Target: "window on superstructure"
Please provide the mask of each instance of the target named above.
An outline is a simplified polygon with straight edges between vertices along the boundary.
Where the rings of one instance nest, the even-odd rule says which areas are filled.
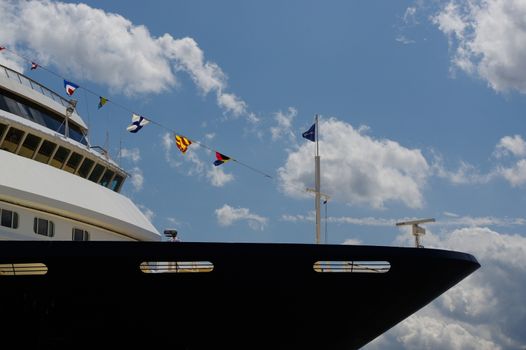
[[[102,178],[100,182],[101,185],[107,187],[108,187],[109,184],[112,178],[115,173],[109,169],[107,169]]]
[[[73,152],[73,153],[68,160],[64,168],[64,170],[65,170],[71,173],[75,173],[80,163],[83,158],[83,156],[75,152]]]
[[[14,153],[18,147],[18,146],[21,141],[24,134],[25,133],[21,130],[14,128],[10,128],[7,133],[2,144],[1,148],[10,152]]]
[[[18,228],[18,214],[15,212],[8,210],[4,209],[0,209],[0,222],[1,226],[7,227],[15,229]]]
[[[57,146],[55,143],[45,140],[44,140],[35,158],[38,161],[46,164],[48,163],[50,158],[54,151]]]
[[[0,123],[0,141],[1,141],[5,131],[7,129],[7,125],[3,124]]]
[[[78,170],[78,175],[84,178],[86,178],[90,172],[94,164],[94,161],[88,158],[86,158]]]
[[[103,173],[105,168],[100,164],[96,164],[96,165],[89,177],[89,180],[97,183]]]
[[[60,146],[53,157],[53,158],[49,164],[53,166],[60,169],[63,165],[67,158],[70,152],[67,148]]]
[[[54,223],[51,221],[45,219],[39,218],[34,218],[34,232],[37,234],[52,237],[54,236]]]
[[[32,134],[28,134],[25,139],[18,153],[20,155],[28,158],[32,158],[35,152],[41,141],[41,138],[36,136]]]
[[[64,135],[65,133],[65,127],[64,123],[65,117],[44,108],[20,96],[4,90],[0,90],[0,109],[4,110],[11,113],[32,121]],[[84,133],[80,126],[70,120],[69,127],[69,134],[70,138],[87,146],[87,141]],[[54,94],[43,88],[44,94],[52,99],[61,100]]]
[[[73,228],[72,233],[72,240],[75,241],[88,241],[89,239],[89,232],[86,230],[81,229],[77,228]]]
[[[111,186],[110,188],[115,191],[118,192],[119,192],[121,187],[124,180],[124,177],[120,175],[117,174],[112,181]]]

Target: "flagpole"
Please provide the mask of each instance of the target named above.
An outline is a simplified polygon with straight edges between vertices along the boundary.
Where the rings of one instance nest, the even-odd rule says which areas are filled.
[[[320,186],[320,165],[319,146],[318,142],[319,136],[318,115],[316,115],[315,120],[316,128],[315,126],[316,138],[316,144],[315,167],[315,199],[316,221],[316,244],[320,244],[320,226],[321,222],[320,209],[320,201],[321,197]]]

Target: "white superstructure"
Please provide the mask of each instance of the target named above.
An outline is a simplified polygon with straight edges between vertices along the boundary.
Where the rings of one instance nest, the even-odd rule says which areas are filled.
[[[66,122],[66,109],[70,102],[26,76],[0,65],[0,239],[17,240],[161,240],[161,235],[131,200],[119,193],[127,176],[126,172],[110,159],[105,151],[100,153],[90,146],[86,137],[87,127],[78,114],[74,111]],[[69,137],[65,137],[67,124],[69,128]]]

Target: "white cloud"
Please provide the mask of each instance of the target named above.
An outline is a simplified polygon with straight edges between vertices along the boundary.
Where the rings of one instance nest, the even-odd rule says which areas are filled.
[[[18,57],[11,56],[7,54],[3,51],[1,55],[0,53],[0,64],[7,67],[12,69],[18,72],[23,72],[24,70],[25,65],[27,65],[27,62],[26,62],[22,59]],[[1,3],[0,5],[0,12],[1,10]]]
[[[328,223],[345,224],[357,225],[364,226],[394,226],[396,221],[397,220],[391,219],[368,217],[328,217],[327,219]],[[286,214],[282,215],[282,220],[290,222],[315,222],[315,212],[313,211],[306,215],[300,215],[302,214],[294,215]]]
[[[499,175],[499,173],[496,169],[485,174],[480,173],[476,167],[463,161],[460,162],[458,169],[453,171],[448,169],[444,166],[444,162],[442,156],[435,153],[431,168],[434,175],[447,180],[454,184],[485,184],[489,182]]]
[[[406,24],[417,24],[418,22],[416,19],[417,6],[409,6],[406,10],[403,17],[403,22]]]
[[[516,90],[522,93],[526,93],[526,27],[523,20],[526,15],[526,3],[522,0],[451,0],[433,17],[433,21],[443,33],[448,36],[454,52],[452,60],[453,65],[470,74],[476,74],[485,80],[496,91]]]
[[[514,187],[517,187],[526,184],[526,158],[526,143],[520,135],[516,135],[512,136],[506,136],[502,138],[497,145],[494,153],[497,158],[500,158],[507,155],[512,155],[516,157],[521,157],[522,159],[517,160],[515,164],[511,166],[498,166],[496,172],[506,180]]]
[[[506,155],[510,153],[515,156],[522,157],[526,156],[526,143],[519,134],[512,136],[506,136],[502,138],[499,142],[496,147],[495,153],[497,157],[502,157],[500,156]]]
[[[139,204],[137,204],[138,207],[145,216],[151,223],[155,216],[155,213],[150,209],[143,205]]]
[[[250,123],[255,124],[259,123],[260,119],[257,117],[255,113],[252,112],[248,114],[247,119]]]
[[[497,178],[502,178],[510,183],[514,188],[526,184],[526,154],[526,141],[519,135],[502,137],[496,146],[493,154],[497,158],[501,159],[507,155],[511,155],[523,158],[516,161],[514,165],[495,165],[494,168],[487,173],[482,173],[474,166],[463,161],[460,162],[460,166],[455,170],[450,170],[445,167],[442,156],[434,152],[433,155],[433,162],[431,168],[435,176],[446,179],[454,184],[486,184]]]
[[[128,159],[134,163],[137,163],[141,158],[140,154],[140,150],[138,148],[134,148],[130,149],[122,148],[120,152],[120,157],[127,159]]]
[[[188,176],[196,176],[206,178],[213,187],[222,187],[236,178],[231,174],[225,173],[224,168],[214,166],[211,162],[207,164],[200,159],[200,152],[208,152],[208,150],[204,149],[198,144],[192,144],[191,147],[184,155],[180,153],[179,149],[173,147],[175,143],[170,133],[165,133],[162,137],[162,143],[165,153],[165,160],[171,167],[177,169]],[[171,155],[174,150],[180,157],[177,159]],[[213,138],[213,134],[211,134],[210,138]]]
[[[299,214],[297,215],[283,214],[281,218],[283,221],[294,222],[314,222],[315,220],[315,213],[311,211],[310,215],[303,215]]]
[[[267,223],[268,219],[266,218],[250,212],[250,210],[246,208],[234,208],[226,204],[220,208],[215,210],[215,212],[218,222],[221,226],[230,226],[238,221],[246,221],[251,229],[256,230],[263,230]]]
[[[523,326],[526,322],[526,306],[523,301],[526,290],[526,238],[522,236],[498,233],[487,228],[475,227],[455,230],[443,236],[426,235],[426,246],[467,252],[473,254],[481,264],[481,268],[437,299],[431,304],[401,323],[366,347],[368,349],[519,349],[526,347],[526,335],[523,331]],[[408,234],[397,241],[406,241]]]
[[[421,350],[425,349],[472,350],[494,350],[499,348],[495,343],[479,337],[473,334],[472,327],[468,327],[450,320],[428,316],[415,315],[408,318],[387,335],[372,342],[366,349],[394,349]]]
[[[407,38],[405,35],[400,35],[395,38],[396,41],[406,45],[411,44],[417,43],[416,42],[416,41],[412,39]]]
[[[478,227],[482,226],[486,227],[491,226],[505,227],[518,226],[522,226],[526,225],[526,218],[511,218],[505,217],[501,218],[490,216],[476,217],[478,216],[461,216],[457,214],[448,212],[444,212],[445,218],[438,219],[432,226],[435,227]],[[397,218],[387,219],[389,218],[364,217],[327,217],[328,223],[350,225],[381,227],[394,227],[396,222],[404,221],[417,220],[413,217]],[[298,215],[283,214],[281,220],[295,223],[300,222],[315,222],[315,212],[313,211],[306,215],[296,214]]]
[[[166,220],[171,224],[176,226],[180,226],[182,225],[181,221],[173,217],[168,217]]]
[[[222,93],[221,90],[218,90],[217,97],[218,104],[222,107],[228,111],[232,112],[234,116],[238,116],[246,113],[247,106],[245,102],[240,99],[240,98],[233,94],[226,93]],[[249,118],[250,121],[253,121],[253,118]]]
[[[320,121],[321,184],[323,192],[331,195],[334,199],[354,204],[369,205],[376,208],[382,208],[387,201],[399,201],[412,208],[422,207],[424,203],[422,191],[429,173],[429,167],[420,150],[406,148],[394,141],[388,140],[378,140],[366,135],[355,129],[352,125],[334,118]],[[289,152],[286,163],[278,170],[281,189],[287,194],[296,197],[306,197],[310,196],[305,192],[305,187],[313,187],[314,177],[314,168],[313,164],[314,144],[310,142],[305,142],[296,149]]]
[[[350,238],[348,239],[347,239],[342,243],[345,245],[361,245],[362,243],[362,241],[358,239]]]
[[[292,124],[293,120],[298,114],[297,110],[293,107],[289,107],[287,112],[283,113],[282,111],[275,113],[274,118],[278,124],[274,127],[270,128],[273,142],[274,141],[280,138],[285,135],[288,135],[290,141],[295,142],[296,139],[295,134],[292,130]]]
[[[526,184],[526,159],[521,159],[512,167],[507,167],[509,168],[503,167],[499,168],[500,173],[511,185],[515,187],[520,186]]]
[[[0,12],[2,16],[0,23],[0,36],[8,47],[13,48],[29,57],[34,57],[40,64],[55,66],[64,74],[74,79],[85,79],[108,86],[112,89],[130,95],[141,93],[159,93],[173,88],[177,83],[176,72],[181,71],[187,72],[203,94],[215,93],[218,105],[228,113],[237,116],[246,113],[247,104],[233,93],[227,93],[227,77],[218,65],[205,59],[204,54],[194,39],[188,37],[176,39],[169,34],[153,37],[144,25],[135,25],[129,20],[119,15],[90,7],[84,4],[75,4],[46,1],[15,1],[5,0],[0,3]],[[21,60],[11,57],[10,62],[19,69],[23,67]],[[63,34],[68,33],[67,39]]]
[[[206,174],[207,178],[209,179],[211,184],[216,187],[222,187],[229,182],[231,182],[234,178],[233,174],[228,174],[223,171],[223,168],[216,167],[214,166],[215,167],[210,167]]]
[[[131,171],[131,182],[135,191],[140,191],[143,187],[144,182],[144,178],[142,170],[138,167],[134,167]]]
[[[480,217],[466,216],[458,216],[460,215],[453,216],[449,213],[445,212],[444,215],[451,217],[445,220],[441,220],[433,225],[442,226],[475,227],[500,226],[522,226],[526,224],[526,219],[522,218],[499,218],[491,216]]]

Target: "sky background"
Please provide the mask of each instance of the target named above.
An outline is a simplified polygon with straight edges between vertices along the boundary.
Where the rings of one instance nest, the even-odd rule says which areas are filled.
[[[397,220],[433,217],[438,222],[427,225],[423,245],[474,253],[483,267],[432,303],[368,345],[366,349],[525,349],[526,306],[523,299],[526,294],[526,132],[524,111],[526,106],[526,4],[525,0],[415,1],[149,1],[147,5],[142,1],[24,2],[0,0],[0,44],[82,86],[73,96],[79,100],[78,110],[90,127],[91,145],[107,146],[113,159],[131,174],[122,192],[133,200],[159,229],[177,228],[183,241],[270,242],[314,243],[314,198],[304,189],[314,186],[314,143],[300,137],[320,114],[321,190],[328,195],[326,241],[332,244],[413,245],[409,230],[394,227]],[[66,97],[61,79],[42,69],[29,71],[29,63],[5,51],[0,56],[0,62],[25,73]],[[136,134],[127,133],[132,111],[154,121]],[[174,145],[173,131],[195,141],[184,156]],[[239,161],[213,167],[214,149]],[[111,100],[98,111],[98,94]]]

